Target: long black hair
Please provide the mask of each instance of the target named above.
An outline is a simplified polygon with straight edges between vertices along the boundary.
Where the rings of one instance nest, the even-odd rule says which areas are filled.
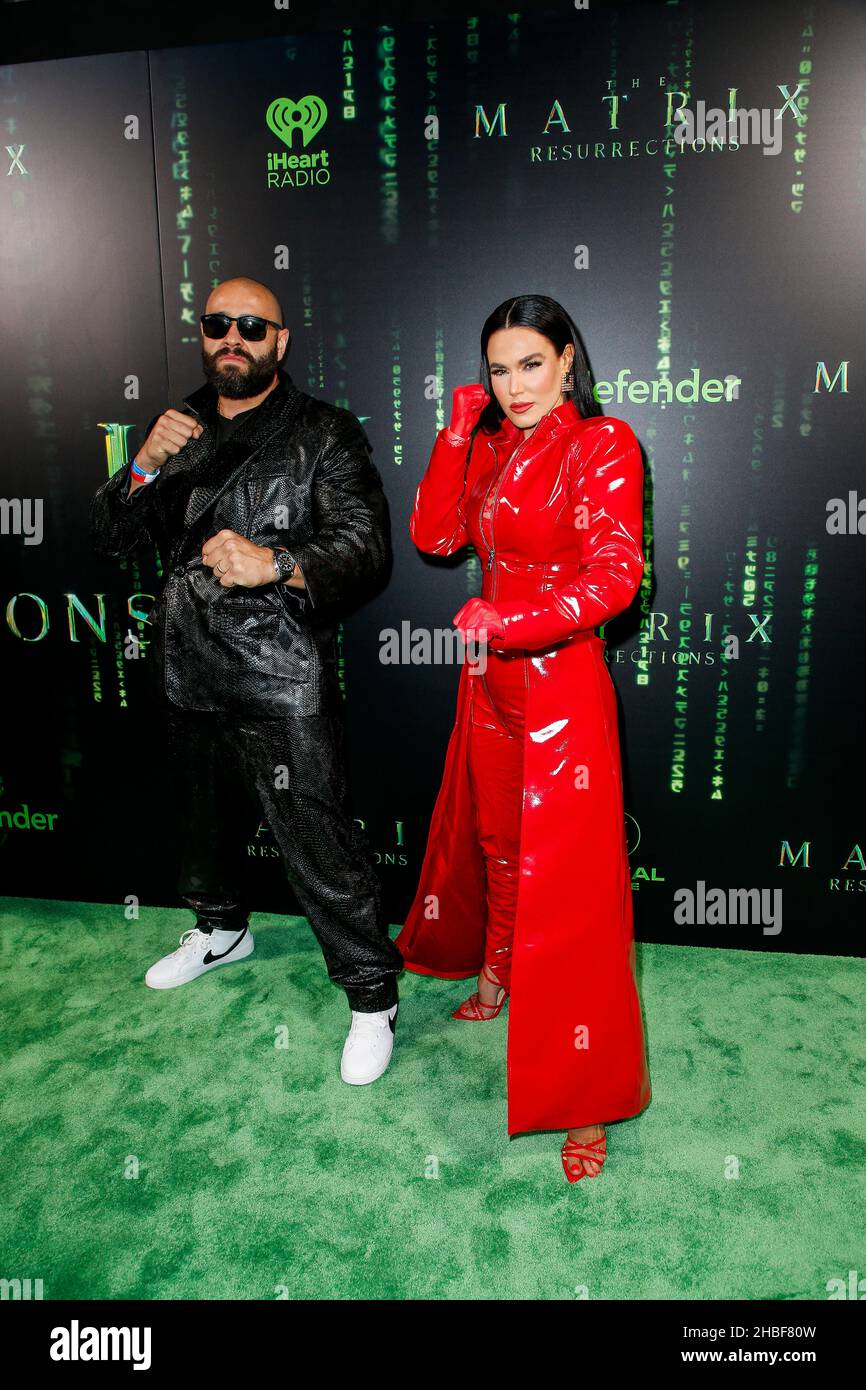
[[[548,296],[531,294],[512,297],[502,302],[485,321],[481,336],[481,362],[479,379],[490,397],[490,402],[480,416],[479,427],[484,433],[496,433],[505,417],[493,391],[487,354],[488,341],[494,332],[508,327],[529,327],[549,339],[560,357],[568,343],[574,347],[572,366],[575,384],[573,390],[562,392],[564,399],[573,401],[582,417],[602,415],[602,409],[593,394],[593,383],[585,351],[576,325],[562,305]]]

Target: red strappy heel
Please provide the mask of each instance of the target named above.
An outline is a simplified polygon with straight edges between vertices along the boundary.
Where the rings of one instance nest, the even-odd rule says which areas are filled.
[[[606,1134],[594,1140],[582,1142],[567,1138],[561,1149],[563,1167],[567,1180],[571,1183],[578,1181],[583,1177],[598,1177],[603,1166],[606,1156]],[[585,1172],[580,1160],[584,1158],[598,1165],[595,1172]]]
[[[491,1021],[497,1017],[508,994],[508,990],[494,977],[489,973],[486,961],[482,966],[481,974],[490,982],[499,985],[501,990],[501,995],[495,1004],[484,1004],[480,1001],[477,990],[452,1013],[451,1017],[463,1021]],[[492,1013],[481,1011],[493,1009]]]

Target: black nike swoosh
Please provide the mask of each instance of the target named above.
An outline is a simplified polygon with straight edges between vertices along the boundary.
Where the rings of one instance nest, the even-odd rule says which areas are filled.
[[[222,959],[236,949],[248,932],[246,927],[236,941],[225,951],[215,956],[209,949],[202,960],[202,964],[207,964]]]
[[[393,1018],[389,1016],[389,1026],[392,1034],[395,1034],[395,1028],[397,1017],[399,1010],[399,1002],[393,1016]]]

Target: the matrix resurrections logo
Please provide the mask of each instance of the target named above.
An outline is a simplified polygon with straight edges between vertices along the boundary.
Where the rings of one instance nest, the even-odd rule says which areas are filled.
[[[328,184],[330,180],[329,150],[307,151],[307,147],[322,128],[327,118],[327,106],[318,96],[308,95],[296,102],[284,97],[273,100],[267,108],[266,120],[270,130],[283,141],[291,153],[280,150],[269,152],[267,158],[267,187],[281,188],[288,187],[297,188]],[[301,153],[295,153],[295,135],[300,135]]]

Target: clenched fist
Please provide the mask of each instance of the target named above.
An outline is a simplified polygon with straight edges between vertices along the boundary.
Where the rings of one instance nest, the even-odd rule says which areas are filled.
[[[259,547],[245,537],[224,528],[208,540],[202,548],[202,561],[211,568],[222,587],[257,587],[264,584],[276,582],[277,578],[273,563],[273,550],[269,547]]]
[[[203,430],[202,424],[192,416],[170,408],[158,418],[136,456],[138,463],[147,470],[161,468],[168,458],[178,454],[191,438],[198,438]]]
[[[483,411],[490,402],[490,398],[481,384],[469,384],[454,388],[451,418],[448,429],[454,434],[463,438],[468,438],[476,427]]]
[[[465,642],[488,643],[491,638],[504,636],[504,628],[499,614],[494,606],[478,598],[473,598],[464,604],[452,620],[455,626],[462,634]]]

